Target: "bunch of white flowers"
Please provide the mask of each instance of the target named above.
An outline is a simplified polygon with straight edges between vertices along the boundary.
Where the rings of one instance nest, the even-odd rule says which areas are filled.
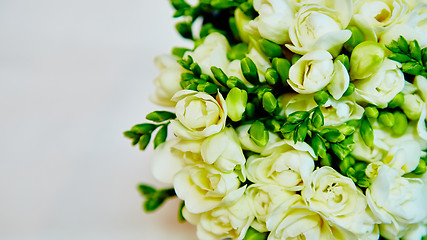
[[[179,217],[197,226],[197,237],[202,240],[235,239],[269,240],[308,239],[391,239],[419,240],[427,237],[427,129],[427,0],[207,0],[191,5],[184,0],[170,0],[176,11],[174,17],[183,17],[175,27],[182,36],[194,42],[194,49],[174,48],[172,54],[155,58],[160,74],[154,81],[157,88],[151,99],[158,105],[174,107],[173,111],[154,111],[145,118],[153,122],[137,124],[124,134],[144,151],[156,131],[153,141],[155,152],[152,164],[153,175],[160,181],[172,185],[170,189],[158,189],[140,184],[140,191],[145,196],[144,209],[152,212],[167,199],[176,196],[182,201]],[[198,17],[204,19],[196,37],[193,24]],[[168,129],[174,133],[168,139]]]

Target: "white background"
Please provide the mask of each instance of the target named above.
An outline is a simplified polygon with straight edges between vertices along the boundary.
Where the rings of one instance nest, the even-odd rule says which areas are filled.
[[[141,208],[142,198],[136,190],[137,183],[146,182],[161,186],[152,177],[150,171],[150,160],[153,150],[142,152],[130,145],[130,140],[123,138],[122,133],[134,124],[143,122],[145,115],[156,108],[147,98],[154,88],[152,82],[158,72],[152,61],[156,55],[169,52],[173,45],[190,46],[188,42],[181,40],[174,30],[173,11],[167,0],[0,0],[0,239],[12,240],[19,239],[30,240],[118,239],[123,240],[146,239],[195,239],[195,229],[190,224],[177,224],[176,215],[179,201],[170,201],[154,214],[144,214]]]

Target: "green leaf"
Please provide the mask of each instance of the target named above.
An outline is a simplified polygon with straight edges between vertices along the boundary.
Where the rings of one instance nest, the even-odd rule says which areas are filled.
[[[392,52],[397,53],[401,53],[401,51],[398,45],[397,41],[394,40],[388,45],[385,46]]]
[[[132,131],[126,131],[122,133],[124,134],[123,135],[128,138],[130,139],[134,139],[138,138],[139,140],[140,134],[138,134]]]
[[[368,147],[372,147],[374,138],[373,129],[369,121],[365,116],[363,119],[362,117],[360,128],[360,133],[363,140]]]
[[[267,92],[263,95],[262,99],[262,103],[264,110],[270,113],[271,113],[276,109],[277,105],[277,100],[271,92]]]
[[[181,203],[179,207],[177,216],[178,220],[178,222],[182,223],[186,221],[186,219],[184,217],[182,212],[185,205],[185,202],[183,201],[181,201]]]
[[[307,120],[303,122],[303,123],[299,125],[297,132],[297,141],[302,142],[304,141],[307,135],[308,131],[308,124]]]
[[[301,122],[305,120],[309,115],[311,113],[304,111],[297,111],[290,114],[287,119],[287,122],[292,124]]]
[[[175,113],[174,113],[167,111],[154,111],[146,115],[146,119],[154,122],[158,122],[158,123],[166,121],[171,119],[175,119],[176,117]]]
[[[170,0],[171,4],[172,5],[174,9],[179,10],[186,8],[192,7],[185,1],[183,0]]]
[[[282,50],[281,46],[273,42],[266,39],[261,39],[257,41],[259,42],[258,43],[262,52],[268,57],[272,58],[276,57],[280,57],[282,54]]]
[[[154,146],[154,149],[156,149],[160,144],[165,142],[167,137],[168,130],[168,126],[167,125],[163,125],[158,131],[154,138],[153,142]]]
[[[280,131],[283,133],[290,133],[294,131],[296,129],[297,125],[298,124],[294,124],[286,123],[281,127]]]
[[[311,140],[311,145],[313,149],[317,156],[318,156],[322,158],[326,158],[326,152],[327,150],[324,142],[321,137],[317,134],[314,134]]]
[[[172,53],[175,57],[176,56],[180,58],[182,58],[187,51],[190,51],[190,49],[186,48],[179,47],[175,47],[172,49]]]
[[[192,71],[195,75],[196,76],[200,76],[201,72],[202,72],[201,68],[197,63],[193,62],[190,66],[190,71]]]
[[[157,128],[157,125],[149,123],[141,123],[143,124],[138,124],[133,126],[130,131],[134,132],[138,134],[146,134],[150,133]]]
[[[249,57],[246,57],[241,60],[241,68],[243,75],[247,81],[254,85],[258,85],[260,83],[259,80],[258,72],[257,68],[255,64]]]
[[[406,62],[408,62],[412,60],[413,59],[405,54],[397,53],[392,53],[387,57],[395,61],[403,63]]]
[[[269,136],[268,132],[265,127],[265,126],[261,121],[257,120],[250,126],[249,133],[250,138],[256,145],[261,146],[266,146],[267,142],[268,144]]]
[[[149,143],[151,138],[151,133],[147,133],[147,134],[142,135],[138,142],[140,150],[145,150]]]
[[[178,22],[175,26],[176,29],[179,34],[184,38],[189,39],[193,39],[192,32],[192,24],[187,22]]]
[[[414,41],[410,41],[409,45],[410,55],[415,59],[418,61],[420,61],[422,60],[422,56],[421,49],[417,41],[418,40],[412,40]]]
[[[156,196],[160,194],[156,193],[154,194],[148,198],[146,200],[144,203],[144,210],[147,212],[152,212],[159,208],[164,202],[165,202],[166,198],[162,196]]]

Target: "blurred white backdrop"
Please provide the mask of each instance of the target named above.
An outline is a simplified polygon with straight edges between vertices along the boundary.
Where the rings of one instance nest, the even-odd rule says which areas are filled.
[[[119,239],[123,240],[150,239],[196,239],[194,226],[177,223],[176,214],[179,201],[170,201],[154,214],[144,214],[141,208],[142,198],[136,190],[137,183],[146,182],[161,186],[151,177],[150,166],[152,150],[143,152],[131,147],[129,140],[122,137],[122,132],[137,123],[143,122],[145,115],[156,108],[147,98],[154,88],[152,82],[157,73],[152,60],[157,55],[169,52],[174,45],[190,46],[174,32],[173,11],[167,0],[75,0],[71,1],[51,0],[0,0],[0,228],[0,239],[15,240]]]

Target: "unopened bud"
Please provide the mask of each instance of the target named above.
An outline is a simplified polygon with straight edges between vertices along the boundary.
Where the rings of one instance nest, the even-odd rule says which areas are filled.
[[[245,111],[247,102],[247,98],[248,96],[246,91],[245,90],[241,90],[238,88],[232,88],[228,94],[225,101],[226,101],[227,109],[227,114],[230,118],[232,121],[236,122],[241,120]]]
[[[370,41],[366,41],[361,43],[355,47],[351,55],[350,62],[350,77],[353,79],[362,79],[366,78],[370,76],[378,70],[382,64],[385,58],[385,51],[384,47],[380,44],[376,42]]]

